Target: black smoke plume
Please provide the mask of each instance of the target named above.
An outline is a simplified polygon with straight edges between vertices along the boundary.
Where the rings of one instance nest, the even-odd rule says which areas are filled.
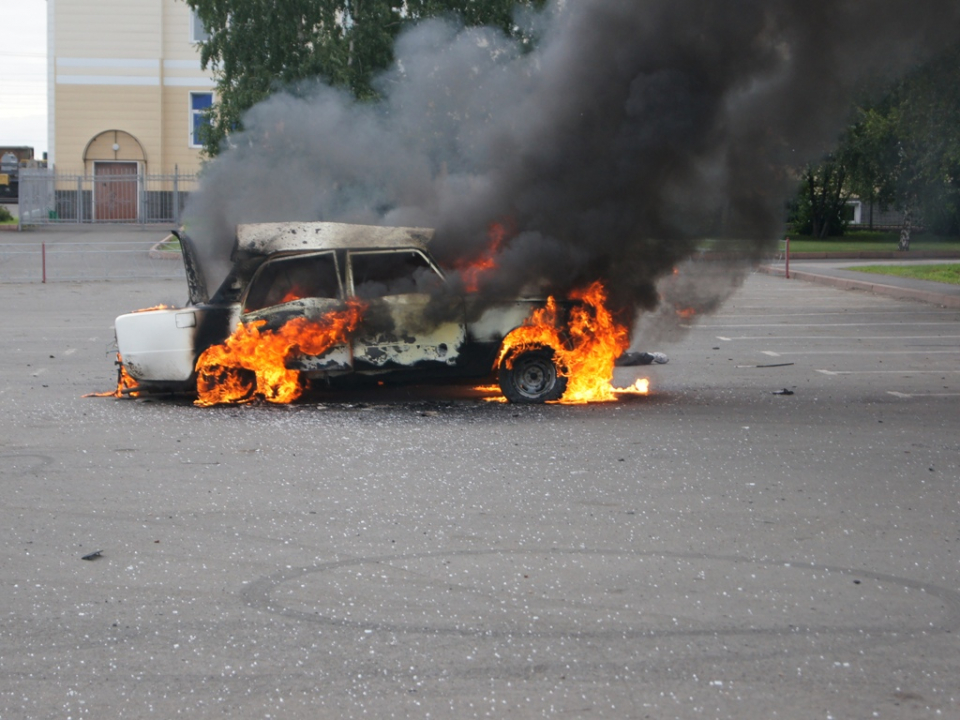
[[[413,28],[397,41],[395,66],[377,81],[382,101],[361,103],[322,83],[275,96],[250,110],[227,151],[210,164],[187,213],[190,232],[206,247],[208,258],[226,260],[236,223],[319,220],[437,228],[434,253],[450,267],[483,254],[492,222],[506,224],[512,234],[499,253],[499,268],[480,289],[491,297],[515,294],[532,283],[559,294],[598,278],[606,281],[616,308],[653,310],[659,300],[658,281],[710,239],[714,248],[747,261],[728,266],[714,292],[697,283],[698,304],[708,308],[736,283],[747,263],[771,247],[782,230],[785,200],[794,192],[797,168],[820,157],[835,141],[856,94],[905,70],[959,35],[960,2],[947,0],[553,0],[542,13],[523,16],[539,40],[528,53],[494,29],[465,29],[449,22],[431,21]]]

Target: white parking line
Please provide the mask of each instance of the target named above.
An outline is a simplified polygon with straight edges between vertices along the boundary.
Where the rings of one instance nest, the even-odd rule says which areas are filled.
[[[831,376],[859,374],[896,374],[903,375],[926,374],[960,374],[960,370],[913,370],[909,369],[897,370],[867,370],[845,371],[834,371],[823,369],[816,369],[816,372]]]
[[[864,323],[860,322],[844,323],[802,323],[790,324],[790,327],[813,327],[822,328],[845,327],[890,326],[900,326],[907,325],[911,327],[924,326],[956,326],[956,320],[946,320],[942,322],[919,322],[897,321]],[[685,328],[710,331],[723,328],[741,328],[784,327],[786,323],[778,323],[736,324],[704,324],[695,326],[687,324],[679,326]]]
[[[889,391],[887,393],[896,397],[905,399],[934,397],[938,398],[945,397],[960,397],[960,393],[905,393],[894,391]]]
[[[61,334],[69,332],[84,330],[102,330],[102,326],[85,326],[75,325],[53,326],[43,325],[43,326],[29,327],[31,333],[51,331]],[[114,326],[110,326],[108,329],[112,330]]]
[[[944,311],[928,311],[924,312],[914,311],[877,311],[866,309],[847,311],[831,312],[791,313],[776,313],[749,315],[747,314],[728,314],[724,313],[712,315],[711,317],[720,319],[736,317],[738,318],[761,317],[783,317],[787,318],[796,317],[819,317],[835,315],[841,315],[847,317],[854,313],[858,315],[906,315],[913,317],[920,315],[942,315]]]
[[[839,351],[786,351],[781,354],[786,355],[862,355],[875,354],[884,355],[941,355],[960,354],[960,349],[942,350],[926,350],[922,349],[910,350],[858,349],[859,350]],[[770,354],[767,350],[763,354]]]
[[[776,352],[770,351],[762,351],[762,354],[764,354],[771,357],[780,357],[780,354]]]
[[[741,336],[733,337],[717,336],[717,339],[725,341],[750,341],[761,340],[768,341],[772,339],[781,340],[805,340],[828,341],[849,341],[850,337],[835,337],[819,335],[795,336],[777,336],[773,338],[768,335],[765,336]],[[892,340],[960,340],[960,335],[941,335],[908,336],[857,336],[857,341]]]

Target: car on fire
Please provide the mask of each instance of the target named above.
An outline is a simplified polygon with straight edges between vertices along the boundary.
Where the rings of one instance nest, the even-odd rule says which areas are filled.
[[[190,300],[184,308],[162,308],[123,314],[115,320],[115,332],[122,371],[134,381],[136,393],[194,393],[197,389],[197,362],[204,350],[224,342],[241,323],[275,331],[294,319],[320,320],[355,298],[364,303],[363,320],[347,340],[315,356],[296,352],[285,359],[285,365],[311,381],[363,376],[385,381],[429,382],[452,380],[480,381],[495,375],[505,398],[516,403],[540,403],[560,399],[568,381],[552,347],[522,343],[512,348],[505,342],[547,300],[539,296],[492,301],[458,289],[428,250],[434,231],[420,228],[384,227],[322,222],[245,224],[237,226],[231,269],[216,291],[209,293],[195,243],[186,233],[179,233]],[[560,302],[561,314],[571,304]]]

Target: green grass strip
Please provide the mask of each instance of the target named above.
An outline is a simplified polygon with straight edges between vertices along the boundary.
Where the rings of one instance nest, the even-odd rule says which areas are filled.
[[[864,266],[845,268],[853,271],[876,274],[903,277],[951,284],[960,285],[960,262],[950,264],[886,265]]]
[[[871,241],[819,240],[796,240],[791,237],[790,246],[791,253],[808,252],[825,253],[836,252],[852,253],[859,252],[892,252],[897,250],[897,242]],[[925,250],[960,251],[960,241],[915,241],[911,241],[911,250]]]
[[[850,231],[841,237],[822,239],[799,235],[789,234],[791,252],[871,252],[875,251],[886,252],[897,251],[899,233],[890,232]],[[911,242],[911,250],[920,250],[960,251],[960,238],[922,233],[914,236]]]

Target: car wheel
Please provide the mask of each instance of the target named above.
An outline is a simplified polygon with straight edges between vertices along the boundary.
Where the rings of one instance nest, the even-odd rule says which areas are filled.
[[[554,351],[550,348],[542,347],[522,351],[507,357],[501,362],[498,372],[499,385],[505,397],[512,403],[541,403],[560,399],[566,389],[567,381],[557,364]]]

